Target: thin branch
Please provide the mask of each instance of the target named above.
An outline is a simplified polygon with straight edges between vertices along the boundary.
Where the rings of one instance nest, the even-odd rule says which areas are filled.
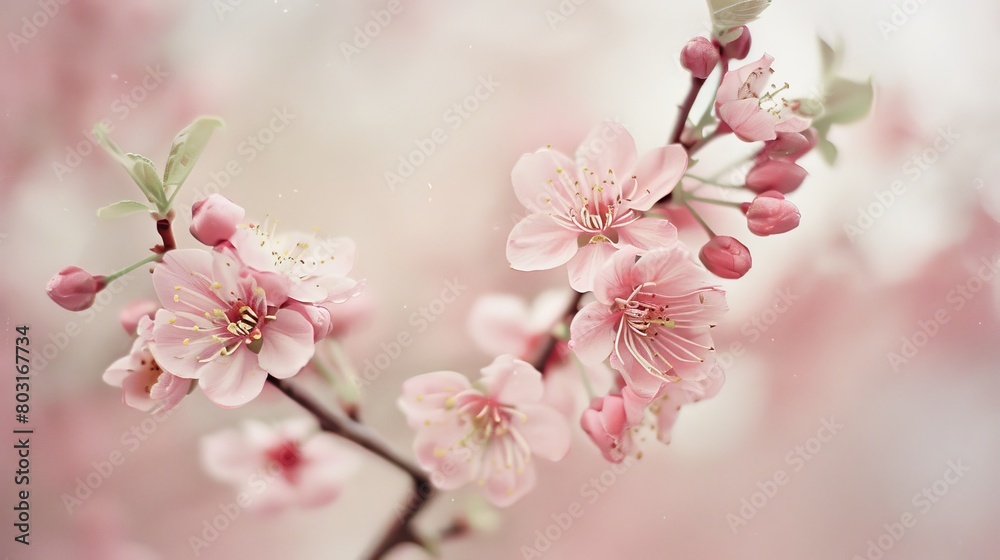
[[[558,338],[554,333],[550,333],[543,348],[535,362],[533,364],[536,369],[544,375],[547,366],[555,351],[558,342]],[[568,319],[572,318],[576,313],[584,294],[578,292],[571,301],[563,315],[560,318],[558,325]]]
[[[691,86],[687,96],[679,108],[679,112],[672,132],[668,144],[674,144],[679,143],[691,111],[699,93],[706,80],[698,78],[692,77]]]
[[[408,474],[413,484],[412,494],[407,505],[399,514],[379,542],[365,558],[377,560],[394,547],[404,542],[412,542],[424,546],[410,526],[413,519],[435,493],[433,486],[423,470],[393,449],[379,433],[364,425],[353,421],[336,409],[326,409],[309,395],[288,381],[269,376],[267,381],[315,417],[323,430],[347,439],[365,449]]]

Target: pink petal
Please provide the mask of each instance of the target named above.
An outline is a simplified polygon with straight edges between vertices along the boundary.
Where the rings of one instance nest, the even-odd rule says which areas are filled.
[[[675,297],[679,294],[686,294],[708,288],[708,278],[704,270],[696,265],[683,245],[678,244],[669,249],[651,251],[639,258],[635,265],[635,285],[642,283],[654,283],[646,290],[668,296]]]
[[[244,347],[240,347],[233,355],[217,358],[203,365],[200,371],[199,386],[208,398],[215,403],[225,408],[232,408],[244,405],[258,396],[262,390],[268,374],[253,361],[255,357],[252,352]]]
[[[279,310],[274,319],[268,321],[262,330],[263,342],[258,357],[259,366],[275,377],[283,379],[294,375],[307,365],[315,351],[312,325],[300,314],[290,310]]]
[[[490,396],[499,402],[507,404],[530,403],[539,401],[542,397],[544,390],[541,373],[536,370],[532,365],[508,354],[497,357],[491,364],[482,369],[482,382],[488,389]]]
[[[609,306],[600,302],[593,302],[581,309],[573,319],[570,328],[571,336],[570,347],[584,364],[595,364],[607,359],[613,348],[616,328],[620,319],[620,313],[613,313]]]
[[[565,457],[569,450],[572,438],[571,430],[567,419],[554,409],[543,405],[520,405],[517,409],[527,417],[524,422],[514,419],[511,429],[516,430],[527,443],[533,455],[552,461],[560,461]]]
[[[446,412],[445,400],[459,393],[471,389],[471,384],[465,376],[459,373],[451,371],[438,371],[415,376],[404,381],[402,387],[402,394],[397,403],[413,429],[423,429],[427,421],[440,421],[441,416]]]
[[[627,247],[620,250],[612,256],[609,263],[601,269],[599,274],[594,283],[594,293],[598,301],[610,305],[614,303],[617,298],[628,298],[639,284],[644,282],[637,276],[636,257],[640,251],[636,249]]]
[[[776,124],[774,128],[776,132],[791,133],[796,133],[801,132],[809,128],[810,124],[809,120],[797,116],[793,116],[788,118],[783,118],[780,122]]]
[[[514,468],[497,468],[493,469],[486,481],[483,490],[488,501],[497,507],[507,507],[515,503],[533,489],[536,483],[536,474],[534,466],[529,463],[519,472]],[[496,460],[499,464],[503,464],[502,452],[494,444],[489,452],[497,457],[489,457],[483,460]]]
[[[646,370],[632,355],[627,348],[622,347],[611,354],[611,366],[621,373],[627,385],[640,397],[650,397],[658,392],[664,382],[662,378]]]
[[[515,270],[528,271],[551,269],[566,263],[577,253],[578,246],[577,241],[579,232],[566,229],[560,225],[548,214],[533,214],[526,217],[516,224],[509,235],[506,251],[507,258]]]
[[[619,235],[618,246],[629,245],[643,252],[656,249],[673,247],[678,242],[677,231],[676,227],[667,220],[658,218],[642,218],[636,221],[616,229]]]
[[[228,336],[223,330],[202,316],[183,312],[173,313],[165,309],[159,309],[153,332],[155,341],[149,343],[150,352],[161,368],[177,376],[191,379],[199,377],[199,371],[203,364],[200,360],[206,359],[218,353],[225,344],[213,341],[211,337],[221,331]],[[195,325],[201,329],[197,332],[192,330]]]
[[[102,376],[102,380],[109,385],[121,388],[123,381],[131,374],[132,360],[131,355],[120,358],[111,364]]]
[[[167,253],[162,262],[154,267],[153,278],[154,288],[162,305],[172,311],[194,312],[228,307],[209,288],[210,282],[205,280],[204,276],[212,277],[213,252],[194,249],[179,249]]]
[[[520,297],[504,294],[489,294],[478,297],[470,310],[467,323],[469,335],[479,348],[490,355],[511,354],[524,358],[529,348],[529,343],[533,333],[529,329],[529,311],[526,302]]]
[[[620,122],[606,121],[593,128],[577,149],[576,159],[591,170],[601,174],[606,173],[609,169],[613,171],[615,176],[620,184],[633,175],[636,166],[637,154],[636,146],[632,136]]]
[[[257,286],[261,288],[265,291],[268,306],[280,307],[287,301],[292,285],[291,279],[286,275],[275,272],[268,272],[254,271],[252,274],[255,280]]]
[[[510,173],[516,197],[525,207],[533,212],[547,213],[554,209],[560,213],[572,206],[575,201],[572,194],[576,192],[573,187],[576,171],[576,164],[566,155],[550,149],[543,149],[534,153],[522,155]]]
[[[169,410],[176,406],[190,391],[193,381],[191,380],[178,377],[166,372],[162,372],[150,390],[149,396],[152,401],[158,405],[160,411],[164,411]]]
[[[123,393],[123,402],[128,406],[143,411],[148,411],[152,409],[155,404],[146,390],[146,387],[151,387],[156,381],[157,375],[152,372],[134,372],[124,380],[122,385]]]
[[[731,101],[721,105],[718,110],[719,116],[733,131],[741,140],[749,142],[773,140],[776,138],[775,125],[775,117],[759,107],[758,101],[755,97],[742,100]]]
[[[679,145],[673,144],[647,152],[639,161],[635,174],[637,179],[635,186],[635,192],[627,194],[629,208],[644,211],[648,210],[661,199],[672,191],[681,179],[686,171],[688,164],[688,153]]]
[[[593,242],[579,248],[578,252],[569,262],[567,268],[570,286],[578,292],[587,292],[593,290],[595,279],[603,267],[611,258],[616,250],[612,243],[606,242]]]
[[[445,424],[437,424],[419,430],[414,441],[414,449],[418,463],[429,473],[432,483],[439,488],[447,490],[455,489],[468,483],[473,475],[473,468],[478,466],[477,452],[472,446],[455,448],[468,432],[469,427],[453,420]]]
[[[200,455],[203,468],[210,477],[221,482],[243,484],[250,475],[261,467],[262,459],[255,450],[248,447],[241,433],[233,428],[203,436],[200,442]]]

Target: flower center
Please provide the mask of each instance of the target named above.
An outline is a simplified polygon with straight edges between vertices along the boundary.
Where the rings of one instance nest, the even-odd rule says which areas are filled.
[[[265,455],[270,464],[278,466],[287,480],[292,481],[297,477],[298,471],[303,463],[301,452],[298,442],[294,441],[288,440],[275,447],[268,450]]]

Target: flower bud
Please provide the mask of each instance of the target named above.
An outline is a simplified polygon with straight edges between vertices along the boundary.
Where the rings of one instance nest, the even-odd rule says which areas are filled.
[[[793,162],[805,155],[815,147],[818,141],[818,136],[814,127],[801,132],[778,132],[774,140],[766,141],[757,162],[763,163],[766,159],[781,159]]]
[[[783,194],[787,194],[798,188],[802,183],[807,175],[806,170],[793,162],[776,159],[770,159],[754,166],[746,176],[745,187],[757,193],[762,193],[768,191],[777,191]]]
[[[137,335],[137,328],[142,317],[149,317],[151,320],[160,306],[156,301],[145,299],[133,301],[120,311],[119,318],[121,325],[128,334],[133,335]]]
[[[70,311],[82,311],[92,306],[95,300],[96,294],[106,286],[103,276],[94,276],[79,267],[72,266],[61,269],[48,283],[46,289],[48,296],[57,304]]]
[[[749,30],[746,26],[742,26],[742,31],[737,38],[723,45],[722,50],[722,55],[728,59],[737,60],[743,60],[749,53],[751,45],[751,36]]]
[[[643,399],[626,386],[620,395],[609,395],[593,399],[589,408],[584,411],[581,417],[581,426],[609,462],[619,463],[631,453],[632,443],[630,429],[641,421],[643,412],[649,403],[649,399]]]
[[[718,47],[705,37],[698,36],[692,39],[683,47],[680,58],[682,66],[691,72],[692,76],[699,79],[706,79],[712,72],[720,60],[720,56]]]
[[[784,233],[796,228],[800,222],[800,213],[796,206],[777,191],[767,191],[759,195],[750,203],[744,203],[741,207],[746,215],[750,232],[759,236],[765,236]]]
[[[229,239],[235,233],[237,226],[244,218],[245,210],[220,194],[214,193],[206,198],[195,202],[192,208],[192,222],[189,230],[192,236],[205,245],[214,246]]]
[[[325,307],[319,305],[307,304],[292,300],[292,303],[285,308],[299,313],[312,325],[314,342],[317,342],[329,335],[333,328],[330,311]]]
[[[751,267],[751,256],[747,247],[731,236],[714,236],[703,246],[699,254],[699,258],[709,271],[722,278],[731,279],[738,279],[747,273]]]

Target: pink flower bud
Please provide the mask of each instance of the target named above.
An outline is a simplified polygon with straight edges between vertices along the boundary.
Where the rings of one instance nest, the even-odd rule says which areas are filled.
[[[192,236],[205,245],[214,246],[229,239],[235,233],[237,226],[244,218],[245,210],[220,194],[214,193],[205,198],[194,203],[192,207],[192,222],[189,230]]]
[[[632,443],[630,428],[641,421],[643,412],[650,401],[639,396],[627,387],[622,390],[622,395],[610,395],[593,399],[589,408],[584,411],[581,417],[581,426],[609,462],[619,463],[631,453]]]
[[[745,187],[759,194],[768,191],[777,191],[783,194],[787,194],[798,188],[802,183],[807,175],[806,170],[793,162],[774,159],[770,159],[754,166],[746,176]]]
[[[699,258],[709,271],[722,278],[731,279],[738,279],[747,273],[751,267],[751,256],[747,247],[731,236],[714,236],[702,248],[699,254]]]
[[[800,212],[794,204],[784,198],[782,194],[776,191],[767,191],[759,195],[750,203],[744,203],[741,207],[746,215],[750,232],[759,236],[765,236],[784,233],[796,228],[800,222]]]
[[[92,306],[95,300],[96,294],[104,288],[106,284],[103,276],[94,276],[80,268],[72,266],[60,270],[48,283],[46,289],[48,296],[57,304],[70,311],[82,311]]]
[[[693,77],[701,79],[706,79],[712,72],[720,60],[720,56],[718,47],[705,37],[698,36],[692,39],[683,47],[680,58],[682,66],[686,69],[690,71]]]
[[[766,141],[759,157],[759,163],[768,159],[781,159],[794,162],[813,149],[817,144],[818,136],[814,127],[801,132],[778,132],[775,140]]]
[[[119,314],[119,319],[122,326],[127,333],[131,335],[136,335],[138,325],[143,316],[152,319],[160,306],[157,302],[152,300],[143,299],[141,300],[136,300],[127,305]]]
[[[330,334],[333,327],[330,311],[325,307],[319,305],[307,304],[292,300],[291,304],[287,305],[287,309],[292,310],[299,313],[312,325],[314,342],[317,342]]]
[[[751,36],[748,28],[743,25],[742,32],[738,38],[722,46],[722,56],[734,60],[743,60],[749,53],[751,45]]]

